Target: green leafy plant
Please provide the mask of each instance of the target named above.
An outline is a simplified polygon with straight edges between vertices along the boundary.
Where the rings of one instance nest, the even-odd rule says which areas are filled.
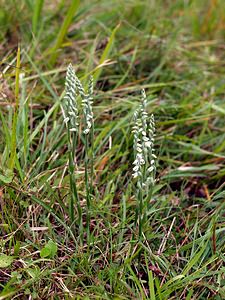
[[[49,240],[47,244],[41,249],[40,254],[41,258],[52,258],[57,254],[58,248],[56,243],[51,240]]]
[[[5,268],[9,267],[12,263],[14,259],[14,258],[13,256],[9,256],[5,254],[0,254],[0,268]]]

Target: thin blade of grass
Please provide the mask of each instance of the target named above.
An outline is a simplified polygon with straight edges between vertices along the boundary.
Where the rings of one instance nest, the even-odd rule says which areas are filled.
[[[43,7],[44,1],[45,0],[36,0],[34,3],[34,9],[32,19],[32,31],[35,36],[37,33],[37,32],[41,18],[41,12]]]
[[[149,269],[147,269],[148,273],[149,284],[150,298],[151,300],[155,300],[156,299],[155,294],[154,283],[154,279],[153,274],[151,269],[149,272]],[[147,267],[149,266],[147,265],[146,265]]]
[[[108,42],[104,50],[99,62],[99,65],[102,65],[107,59],[111,51],[115,38],[116,33],[118,30],[120,26],[120,24],[118,24],[114,29],[112,32]],[[93,78],[95,82],[98,81],[99,78],[101,74],[102,70],[102,68],[98,68],[93,75]]]
[[[15,88],[15,105],[13,119],[12,133],[11,140],[11,154],[9,162],[9,167],[12,171],[13,170],[15,163],[16,152],[17,142],[16,134],[17,128],[18,111],[19,107],[19,84],[20,66],[20,49],[18,46],[17,55],[16,71]]]
[[[68,230],[68,232],[75,243],[77,246],[77,241],[72,231],[69,226],[68,227],[64,221],[63,223],[63,221],[60,217],[59,218],[56,214],[51,207],[50,207],[45,203],[43,201],[32,195],[31,194],[31,199],[36,203],[40,205],[56,219],[65,229],[67,232]]]
[[[207,242],[205,242],[201,249],[196,253],[195,253],[193,257],[188,263],[184,269],[182,273],[182,275],[186,275],[193,266],[199,261],[205,250],[207,246]]]
[[[80,0],[73,0],[70,7],[69,7],[68,11],[61,28],[58,34],[55,45],[52,50],[53,52],[50,59],[50,63],[53,64],[54,64],[58,56],[58,50],[61,46],[63,42],[65,36],[72,21],[73,17],[78,9],[79,8]]]

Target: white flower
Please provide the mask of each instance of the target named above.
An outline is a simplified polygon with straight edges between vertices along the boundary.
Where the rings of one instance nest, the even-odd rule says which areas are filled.
[[[134,113],[134,124],[132,128],[132,131],[134,135],[134,148],[135,158],[133,164],[134,165],[133,170],[133,175],[132,173],[133,178],[137,178],[137,186],[146,188],[150,184],[154,184],[154,178],[155,162],[156,156],[154,153],[155,150],[154,147],[155,126],[154,117],[152,114],[149,118],[146,109],[147,101],[144,89],[142,91],[142,102],[139,107]]]
[[[133,178],[136,178],[140,175],[138,174],[140,173],[136,172],[132,174]]]
[[[134,172],[137,172],[139,170],[139,166],[137,164],[133,169]]]
[[[72,131],[77,131],[78,125],[77,121],[78,119],[78,112],[76,98],[76,88],[75,73],[73,68],[71,64],[68,65],[65,84],[65,98],[64,96],[65,103],[65,114],[64,121],[67,126],[69,126],[71,132]]]
[[[78,130],[75,128],[70,128],[70,130],[69,128],[70,132],[76,132]]]
[[[88,129],[86,129],[82,132],[86,135],[91,131]]]
[[[154,169],[154,167],[152,166],[148,168],[148,172],[151,173]]]
[[[91,77],[89,81],[89,83],[88,94],[86,95],[85,96],[84,91],[81,95],[82,99],[83,111],[85,122],[85,128],[83,131],[84,134],[88,134],[93,125],[93,117],[92,106],[93,100],[92,102],[93,88],[93,78]]]
[[[69,119],[70,121],[69,117],[65,117],[64,120],[65,123],[68,123]]]
[[[149,141],[147,141],[146,143],[145,141],[145,146],[149,148],[151,148],[151,144],[153,144]]]

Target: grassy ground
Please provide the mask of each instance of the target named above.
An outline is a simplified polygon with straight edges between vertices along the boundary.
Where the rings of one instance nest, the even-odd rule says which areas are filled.
[[[224,188],[225,168],[224,93],[225,85],[224,68],[225,60],[224,53],[225,21],[224,4],[223,0],[169,1],[160,0],[98,1],[60,1],[2,0],[0,15],[0,46],[1,68],[0,91],[0,236],[0,299],[225,299],[225,231]],[[93,74],[96,81],[94,99],[95,132],[94,147],[94,188],[91,202],[90,243],[86,243],[86,235],[81,235],[77,223],[77,207],[75,207],[75,224],[69,217],[70,188],[68,168],[68,153],[66,131],[60,106],[64,90],[65,72],[70,61],[85,86],[89,74]],[[138,229],[135,225],[135,213],[137,202],[132,174],[133,151],[132,116],[140,101],[140,91],[143,87],[147,92],[149,113],[154,113],[156,121],[156,139],[157,169],[156,182],[142,238],[138,240]],[[76,179],[83,212],[84,227],[86,199],[84,175],[84,148],[81,138],[77,146],[77,162]],[[21,52],[19,56],[17,48],[19,42]]]

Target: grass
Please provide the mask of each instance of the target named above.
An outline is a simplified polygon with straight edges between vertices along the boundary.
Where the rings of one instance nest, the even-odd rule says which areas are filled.
[[[0,95],[0,250],[0,299],[224,299],[225,267],[224,178],[225,174],[224,89],[224,13],[222,0],[192,1],[146,1],[134,0],[124,3],[120,1],[34,1],[24,0],[15,6],[15,1],[2,0],[0,16],[0,58],[1,62]],[[69,63],[73,64],[77,75],[86,90],[90,74],[94,77],[93,113],[94,123],[93,148],[85,147],[85,140],[80,126],[76,147],[76,185],[81,208],[84,229],[89,221],[90,231],[80,230],[76,205],[72,216],[71,205],[71,186],[68,155],[68,137],[60,107],[63,102],[66,70]],[[132,177],[134,156],[132,128],[134,111],[140,106],[140,89],[145,89],[147,97],[147,112],[154,115],[156,124],[155,151],[157,156],[156,169],[156,180],[146,214],[147,226],[143,226],[141,240],[135,221],[137,202],[135,194],[135,182]],[[85,185],[85,164],[89,162],[88,174],[92,174],[91,158],[94,157],[93,178],[90,191]],[[88,207],[90,219],[86,220],[86,188],[90,193]],[[78,107],[82,112],[82,99],[78,98]]]

